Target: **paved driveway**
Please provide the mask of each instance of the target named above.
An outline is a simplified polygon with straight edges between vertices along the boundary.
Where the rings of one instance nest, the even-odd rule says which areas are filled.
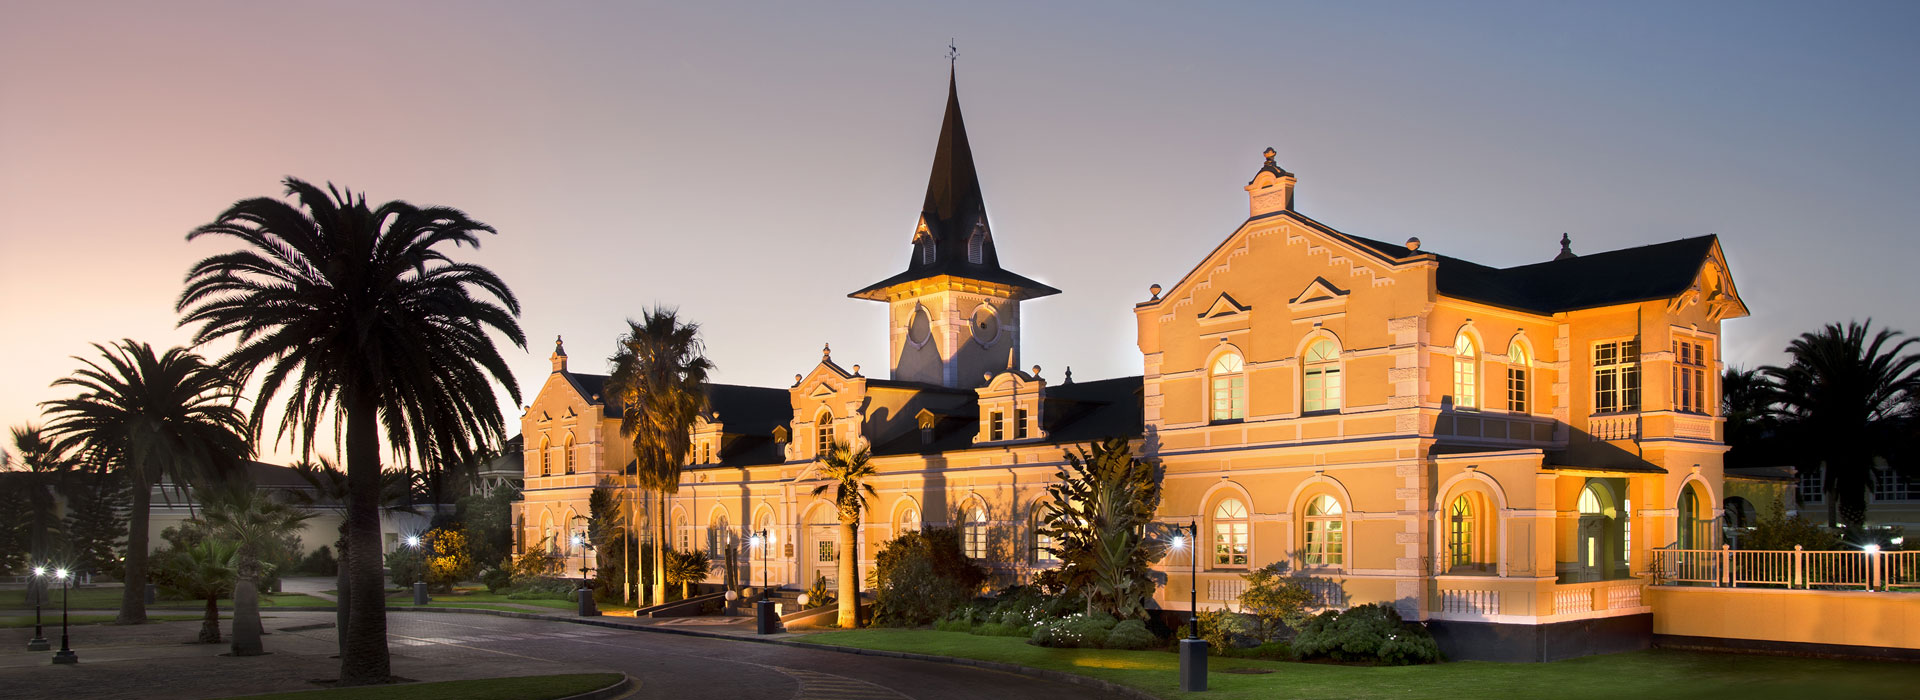
[[[641,682],[636,697],[672,699],[727,698],[779,700],[824,698],[936,700],[985,697],[1000,700],[1092,698],[1100,695],[1091,689],[965,666],[855,655],[777,645],[482,615],[394,612],[388,618],[395,674],[422,681],[480,677],[613,670],[628,673]],[[315,688],[308,680],[337,676],[337,660],[328,658],[335,646],[330,613],[275,611],[267,621],[269,656],[239,659],[217,655],[224,647],[187,644],[198,623],[172,622],[127,629],[104,626],[76,628],[75,642],[83,663],[66,667],[48,666],[46,652],[24,652],[25,630],[0,648],[0,698],[204,698],[246,693]]]

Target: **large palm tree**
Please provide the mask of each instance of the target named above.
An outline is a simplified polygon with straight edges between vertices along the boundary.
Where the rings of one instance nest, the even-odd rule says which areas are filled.
[[[205,507],[204,517],[213,534],[235,544],[235,567],[233,639],[230,652],[236,657],[265,654],[261,639],[258,582],[265,569],[265,559],[285,559],[291,555],[289,538],[299,533],[314,513],[270,498],[263,492],[250,488],[245,483],[230,483],[221,487],[200,489],[198,498]]]
[[[521,394],[489,331],[524,347],[517,300],[498,276],[483,267],[453,260],[448,249],[479,244],[479,234],[495,230],[455,209],[393,202],[370,208],[364,196],[287,178],[286,191],[295,203],[265,197],[240,201],[187,237],[221,236],[236,239],[242,248],[203,259],[190,270],[178,305],[184,325],[198,324],[196,343],[231,337],[237,347],[221,361],[244,380],[260,380],[249,423],[256,438],[263,434],[274,398],[285,390],[276,437],[294,441],[303,455],[311,454],[320,426],[332,420],[337,449],[343,433],[348,476],[349,588],[341,593],[351,607],[339,680],[344,686],[385,682],[391,675],[386,633],[379,518],[383,444],[407,464],[436,465],[466,461],[479,443],[503,443],[505,425],[493,397],[493,382],[501,384],[516,403]]]
[[[1786,347],[1791,361],[1785,366],[1767,366],[1759,370],[1776,385],[1779,417],[1790,459],[1803,470],[1824,468],[1830,523],[1836,520],[1848,528],[1848,538],[1863,542],[1866,500],[1876,459],[1891,460],[1896,468],[1912,469],[1902,457],[1909,453],[1909,424],[1920,383],[1920,355],[1908,353],[1908,346],[1920,340],[1890,329],[1872,330],[1870,320],[1864,323],[1830,324],[1819,331],[1802,334]]]
[[[691,431],[698,413],[706,408],[706,384],[714,365],[704,355],[698,324],[680,322],[675,310],[657,307],[646,312],[641,322],[629,321],[630,332],[621,339],[608,389],[624,411],[620,430],[631,442],[636,461],[631,477],[640,489],[660,495],[658,502],[664,505],[666,497],[677,492],[681,472],[691,451]],[[667,581],[663,545],[667,541],[664,508],[651,508],[649,515],[656,525],[652,603],[665,602]]]
[[[237,471],[241,460],[251,455],[244,413],[235,406],[239,388],[231,375],[181,347],[158,355],[146,344],[125,340],[109,348],[97,345],[106,366],[85,360],[75,375],[55,381],[52,386],[78,389],[78,396],[41,403],[52,421],[45,427],[57,450],[74,454],[97,468],[123,471],[132,490],[122,603],[116,624],[140,624],[146,620],[144,589],[147,581],[148,535],[152,487],[164,475],[175,483],[200,484]]]
[[[856,451],[844,441],[836,441],[825,455],[821,456],[817,476],[825,481],[814,488],[812,494],[817,496],[831,489],[840,524],[842,549],[839,554],[838,605],[837,623],[843,630],[858,627],[858,559],[860,554],[857,536],[862,512],[866,509],[867,497],[877,492],[866,480],[877,474],[870,462],[870,450],[864,446]]]
[[[309,490],[292,491],[291,496],[295,504],[305,506],[339,506],[348,502],[349,493],[347,473],[327,456],[319,456],[318,461],[303,460],[292,465],[297,475],[308,484]],[[389,469],[382,473],[381,506],[391,512],[415,512],[410,503],[410,482],[406,472]],[[336,630],[346,630],[352,609],[346,591],[350,590],[350,572],[347,566],[338,566],[336,572]],[[348,560],[349,543],[347,521],[342,520],[334,549],[340,561]],[[345,635],[335,634],[340,656],[346,655],[347,640]]]
[[[1761,370],[1730,367],[1723,372],[1721,410],[1726,419],[1724,426],[1725,441],[1730,448],[1724,458],[1726,467],[1751,467],[1778,466],[1777,460],[1775,407],[1779,400],[1777,388]]]

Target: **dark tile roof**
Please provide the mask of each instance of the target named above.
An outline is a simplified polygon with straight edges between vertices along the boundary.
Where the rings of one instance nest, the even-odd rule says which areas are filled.
[[[1119,378],[1048,386],[1044,393],[1043,422],[1048,435],[1042,444],[1065,445],[1115,437],[1136,438],[1144,434],[1143,389],[1142,376]],[[972,449],[979,424],[977,420],[942,421],[931,442],[923,442],[918,430],[909,430],[887,438],[874,446],[873,455],[931,454]],[[949,413],[971,416],[979,415],[972,401],[968,406],[948,409]]]
[[[709,410],[717,414],[725,432],[734,434],[771,436],[775,427],[786,425],[792,418],[791,398],[787,389],[724,384],[709,384],[708,389]]]
[[[1716,242],[1716,236],[1708,235],[1643,246],[1564,258],[1509,268],[1495,268],[1439,254],[1436,287],[1440,295],[1542,314],[1675,297],[1691,287]],[[1404,246],[1341,233],[1345,237],[1389,258],[1402,259],[1431,252],[1409,250]]]
[[[604,375],[587,374],[567,371],[562,373],[582,397],[590,401],[597,401],[606,411],[606,415],[610,417],[617,417],[621,415],[614,399],[605,392],[605,384],[609,377]]]
[[[1768,467],[1729,467],[1724,470],[1726,478],[1739,478],[1759,480],[1792,481],[1796,479],[1796,473],[1794,468],[1785,466],[1770,466]]]
[[[1022,288],[1028,298],[1056,294],[1059,290],[1001,268],[999,263],[957,94],[957,82],[950,73],[949,94],[921,214],[935,249],[933,262],[926,262],[920,254],[917,240],[906,271],[856,291],[848,296],[858,297],[905,282],[945,275]],[[977,227],[986,229],[987,235],[982,247],[981,263],[971,263],[968,258],[969,241]]]

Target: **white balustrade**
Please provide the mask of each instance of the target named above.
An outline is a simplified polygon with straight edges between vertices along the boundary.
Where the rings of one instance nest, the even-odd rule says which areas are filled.
[[[1440,592],[1442,612],[1492,615],[1500,613],[1500,593],[1496,591],[1456,589],[1442,589]]]
[[[1207,590],[1208,600],[1224,602],[1237,602],[1242,593],[1246,590],[1247,584],[1246,580],[1237,576],[1229,579],[1217,579],[1208,581]]]
[[[1590,416],[1588,420],[1588,432],[1594,439],[1605,441],[1638,439],[1640,432],[1639,414]]]
[[[1588,588],[1555,590],[1553,594],[1553,613],[1557,615],[1574,613],[1589,612],[1594,609],[1593,588]]]
[[[1883,590],[1891,588],[1920,586],[1920,552],[1890,552],[1855,550],[1832,551],[1778,550],[1734,550],[1724,547],[1718,550],[1653,549],[1654,585],[1699,584],[1718,586],[1760,586],[1764,587]]]

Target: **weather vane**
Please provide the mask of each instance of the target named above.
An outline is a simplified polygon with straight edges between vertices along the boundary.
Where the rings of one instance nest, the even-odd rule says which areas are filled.
[[[950,61],[950,67],[957,62],[958,51],[953,38],[950,38],[948,57]]]

